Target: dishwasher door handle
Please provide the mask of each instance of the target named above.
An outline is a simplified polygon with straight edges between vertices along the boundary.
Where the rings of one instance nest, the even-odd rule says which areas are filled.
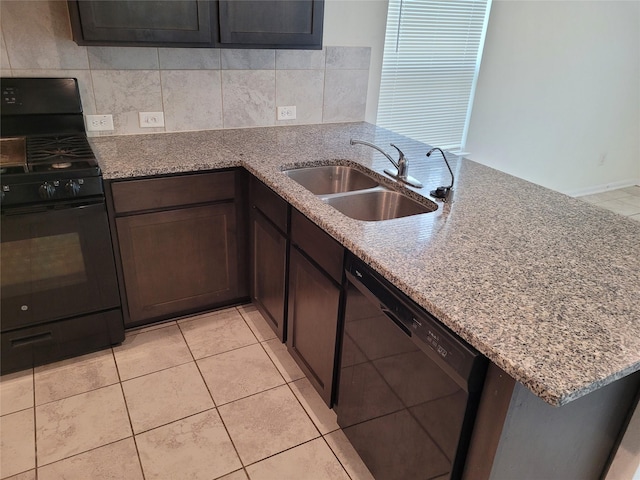
[[[407,336],[412,337],[412,334],[408,327],[399,319],[395,316],[396,315],[381,303],[379,307],[382,312],[398,326]]]

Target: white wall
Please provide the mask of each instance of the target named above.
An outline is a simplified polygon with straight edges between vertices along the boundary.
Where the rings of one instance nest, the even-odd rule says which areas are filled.
[[[369,72],[369,78],[365,120],[374,124],[376,120],[379,93],[387,14],[388,0],[326,0],[325,9],[323,44],[328,45],[355,46],[366,46],[371,47],[371,62]]]
[[[640,181],[640,1],[550,1],[494,0],[492,8],[466,148],[471,159],[556,190],[571,194],[586,194],[612,187],[630,185]]]

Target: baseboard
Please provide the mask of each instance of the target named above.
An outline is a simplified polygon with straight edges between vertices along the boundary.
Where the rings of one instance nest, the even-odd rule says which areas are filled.
[[[578,197],[582,196],[595,194],[617,189],[631,186],[640,185],[640,178],[635,179],[626,180],[610,183],[598,185],[582,189],[574,190],[563,192],[567,195],[573,197]]]

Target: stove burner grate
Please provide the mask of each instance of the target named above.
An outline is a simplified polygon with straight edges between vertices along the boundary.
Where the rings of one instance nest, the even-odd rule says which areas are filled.
[[[72,165],[61,167],[57,164],[65,164],[80,160],[90,160],[94,159],[94,155],[88,142],[85,136],[73,135],[71,136],[33,137],[27,137],[27,159],[30,164],[45,162],[52,164],[52,168],[68,168]]]

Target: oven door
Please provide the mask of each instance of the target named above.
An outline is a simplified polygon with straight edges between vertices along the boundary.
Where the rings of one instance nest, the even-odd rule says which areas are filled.
[[[7,209],[2,212],[0,253],[2,266],[0,291],[2,315],[1,328],[3,332],[41,323],[100,311],[116,307],[120,305],[113,252],[105,204],[102,200],[92,204],[60,205],[28,209]]]

